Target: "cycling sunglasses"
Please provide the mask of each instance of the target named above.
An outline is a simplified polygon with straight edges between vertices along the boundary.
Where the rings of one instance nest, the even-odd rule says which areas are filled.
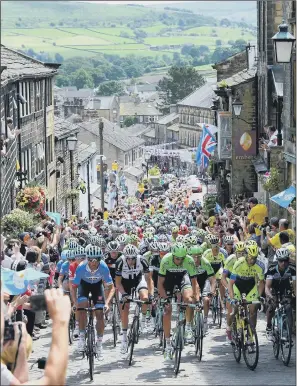
[[[127,256],[126,259],[132,260],[136,260],[136,256]]]
[[[173,258],[178,260],[182,260],[186,257],[181,257],[173,256]]]
[[[192,258],[197,259],[202,257],[202,254],[197,255],[196,253],[196,255],[192,255]]]
[[[289,263],[289,260],[287,259],[278,259],[278,262],[281,263],[285,263],[285,262]]]
[[[102,257],[87,257],[88,261],[96,261],[96,262],[102,259],[100,258]]]

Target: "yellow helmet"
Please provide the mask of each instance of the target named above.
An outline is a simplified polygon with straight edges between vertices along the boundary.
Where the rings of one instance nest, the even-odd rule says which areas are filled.
[[[245,249],[248,255],[249,256],[253,257],[257,257],[259,253],[259,249],[257,243],[256,245],[250,244],[245,246]]]
[[[243,252],[245,249],[245,243],[241,241],[240,241],[236,243],[235,246],[235,252]]]

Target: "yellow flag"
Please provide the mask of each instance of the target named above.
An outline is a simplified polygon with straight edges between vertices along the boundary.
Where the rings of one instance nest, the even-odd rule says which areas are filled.
[[[20,169],[20,165],[18,160],[16,160],[16,170],[19,171]]]

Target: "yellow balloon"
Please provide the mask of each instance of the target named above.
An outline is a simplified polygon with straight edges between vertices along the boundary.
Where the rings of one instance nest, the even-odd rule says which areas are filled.
[[[252,144],[252,139],[250,135],[246,132],[241,136],[240,140],[240,144],[242,148],[246,151],[248,151]]]

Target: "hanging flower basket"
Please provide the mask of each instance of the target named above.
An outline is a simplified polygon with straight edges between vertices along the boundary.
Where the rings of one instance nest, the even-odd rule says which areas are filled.
[[[276,168],[272,168],[271,167],[270,172],[264,173],[266,174],[262,177],[260,177],[260,180],[263,185],[263,189],[268,192],[270,193],[275,192],[279,190],[279,185],[280,181],[279,174],[278,170]]]
[[[8,214],[3,217],[1,222],[2,232],[8,237],[13,238],[17,238],[18,234],[19,234],[25,231],[32,231],[36,226],[38,222],[36,221],[35,216],[27,211],[16,208]]]
[[[77,190],[78,190],[83,194],[87,193],[86,192],[86,185],[84,181],[81,181],[77,187],[76,191]]]
[[[36,186],[32,187],[28,186],[23,189],[19,191],[16,197],[16,201],[17,207],[23,210],[30,212],[30,213],[43,216],[45,214],[44,210],[46,199],[46,188],[40,186]]]
[[[80,189],[72,189],[68,191],[67,191],[65,195],[66,198],[74,199],[78,198],[80,193]]]

